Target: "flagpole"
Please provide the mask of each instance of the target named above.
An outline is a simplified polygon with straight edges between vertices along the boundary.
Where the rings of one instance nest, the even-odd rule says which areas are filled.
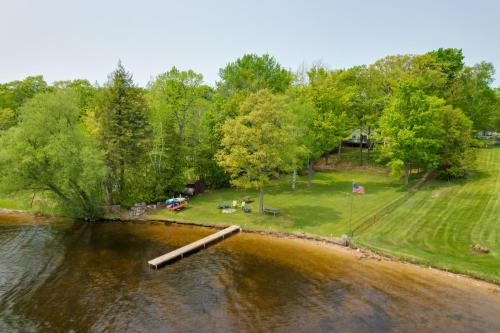
[[[353,193],[354,181],[352,181],[351,191],[350,196],[350,206],[349,223],[349,238],[352,238],[352,233],[353,235],[352,228],[352,215],[353,197]]]

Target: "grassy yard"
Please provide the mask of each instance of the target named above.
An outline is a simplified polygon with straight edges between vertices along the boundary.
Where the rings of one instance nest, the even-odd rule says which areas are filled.
[[[23,195],[12,196],[0,195],[0,208],[12,209],[19,210],[23,210],[30,211],[30,200],[27,196]]]
[[[17,210],[22,210],[34,213],[42,211],[46,213],[56,213],[52,205],[45,199],[40,195],[38,195],[33,198],[33,192],[23,192],[12,195],[8,195],[0,194],[0,208],[12,209]]]
[[[416,193],[410,193],[403,188],[400,181],[392,178],[374,168],[365,170],[356,169],[318,172],[314,175],[312,189],[307,189],[305,177],[299,177],[296,190],[291,189],[290,178],[283,178],[272,183],[265,191],[265,206],[280,208],[281,214],[277,216],[258,215],[258,192],[250,190],[228,189],[208,192],[193,198],[188,209],[177,213],[172,213],[165,209],[154,211],[148,218],[165,218],[209,224],[237,224],[247,229],[295,232],[304,232],[321,236],[340,236],[354,230],[354,243],[384,254],[486,279],[500,283],[500,148],[480,149],[478,156],[478,167],[467,180],[450,182],[433,180],[427,183]],[[38,198],[30,208],[32,194],[28,193],[12,197],[0,197],[0,207],[36,211],[43,202]],[[240,209],[232,214],[222,214],[216,203],[231,202],[248,195],[254,199],[251,213],[243,213]],[[366,187],[366,194],[361,196],[350,196],[352,180]],[[488,254],[473,253],[470,248],[474,243],[491,250]],[[352,198],[352,218],[350,215]]]
[[[258,212],[258,191],[231,189],[227,189],[210,192],[197,196],[192,200],[189,209],[176,213],[163,209],[155,212],[151,217],[161,217],[212,224],[237,224],[249,229],[260,229],[278,231],[300,231],[323,236],[339,236],[349,231],[350,207],[352,198],[352,224],[353,228],[395,200],[406,195],[399,181],[388,177],[386,173],[344,170],[340,171],[316,172],[313,177],[313,185],[311,189],[306,188],[306,177],[300,177],[295,191],[291,189],[289,178],[276,181],[265,190],[265,207],[275,207],[281,209],[281,214],[277,216],[268,215],[260,216]],[[253,208],[251,213],[244,213],[240,210],[232,214],[223,214],[216,206],[218,202],[231,202],[247,195],[251,196],[255,201],[249,205]],[[367,194],[362,196],[350,196],[352,180],[366,187]]]
[[[351,170],[320,172],[315,174],[312,189],[306,189],[306,179],[301,177],[295,192],[290,187],[290,179],[283,179],[275,182],[266,190],[265,206],[281,208],[282,214],[278,216],[258,216],[258,193],[254,191],[227,189],[206,193],[194,198],[189,208],[179,213],[172,213],[166,210],[156,211],[150,218],[166,218],[210,224],[237,224],[248,229],[299,232],[305,232],[322,236],[340,236],[354,228],[354,242],[382,253],[494,281],[500,282],[500,148],[480,149],[478,156],[478,168],[468,180],[450,182],[433,180],[427,183],[417,193],[409,193],[401,185],[400,181],[393,179],[382,173]],[[222,214],[216,207],[217,202],[230,201],[246,195],[252,196],[256,200],[252,205],[252,213],[248,214],[238,211],[232,214]],[[350,225],[350,192],[352,179],[366,187],[367,195],[353,197],[352,219]],[[477,244],[490,250],[489,254],[478,254],[470,250],[471,244]]]
[[[500,282],[500,148],[480,149],[478,156],[478,168],[467,181],[448,182],[434,181],[428,183],[418,192],[410,196],[403,202],[358,235],[357,243],[377,250],[383,253],[479,277]],[[469,247],[475,243],[490,250],[490,254],[480,254],[472,252]]]

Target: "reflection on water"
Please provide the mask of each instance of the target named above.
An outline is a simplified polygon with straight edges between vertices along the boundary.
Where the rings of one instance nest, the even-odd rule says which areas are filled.
[[[30,217],[0,216],[0,331],[92,332],[109,331],[120,332],[263,331],[352,332],[365,331],[378,332],[393,331],[418,332],[434,330],[455,332],[468,331],[500,331],[500,294],[487,286],[400,264],[357,259],[352,254],[295,241],[245,234],[239,234],[158,271],[149,269],[148,260],[213,232],[209,229],[151,224],[98,223],[94,224],[63,221],[37,221]]]

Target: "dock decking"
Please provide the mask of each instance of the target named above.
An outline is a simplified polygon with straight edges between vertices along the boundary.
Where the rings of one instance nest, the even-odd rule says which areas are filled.
[[[156,269],[160,266],[169,262],[175,259],[183,258],[183,256],[194,251],[199,249],[203,247],[204,248],[209,244],[220,239],[222,239],[236,231],[241,231],[241,227],[234,225],[194,242],[175,250],[154,259],[148,261],[148,264]]]

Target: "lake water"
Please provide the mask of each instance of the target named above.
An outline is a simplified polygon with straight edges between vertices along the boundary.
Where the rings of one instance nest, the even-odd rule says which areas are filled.
[[[360,259],[351,251],[312,244],[297,240],[280,239],[251,234],[239,234],[159,270],[149,269],[148,260],[214,232],[210,229],[161,224],[103,223],[92,224],[67,221],[51,221],[29,217],[2,215],[0,219],[0,332],[271,332],[398,332],[500,332],[500,291],[495,286],[405,264],[369,259]]]

